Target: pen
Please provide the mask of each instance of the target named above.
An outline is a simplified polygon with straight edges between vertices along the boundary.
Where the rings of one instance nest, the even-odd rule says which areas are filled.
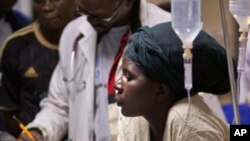
[[[33,141],[37,141],[36,140],[33,136],[24,125],[25,124],[21,123],[22,122],[18,119],[17,118],[16,116],[12,116],[14,117],[12,118],[18,122],[19,126],[22,130],[25,135],[30,139]]]

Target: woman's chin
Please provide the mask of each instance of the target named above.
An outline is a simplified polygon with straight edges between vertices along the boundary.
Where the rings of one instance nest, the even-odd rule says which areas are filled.
[[[126,109],[122,107],[121,109],[121,113],[126,117],[134,117],[139,116],[135,114],[126,110]]]

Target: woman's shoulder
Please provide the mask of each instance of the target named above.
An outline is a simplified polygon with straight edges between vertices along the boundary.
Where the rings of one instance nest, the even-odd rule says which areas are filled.
[[[175,134],[174,136],[179,138],[186,137],[199,138],[203,138],[204,136],[204,140],[209,139],[227,139],[229,130],[228,127],[225,122],[218,117],[206,104],[200,96],[196,95],[197,96],[192,96],[191,101],[190,108],[189,110],[189,106],[188,99],[183,99],[179,101],[169,110],[166,127],[166,130]]]
[[[187,118],[189,123],[201,121],[200,122],[214,121],[219,120],[223,121],[209,108],[209,107],[204,101],[202,97],[198,95],[195,95],[191,97],[191,101],[189,105],[188,98],[183,98],[185,99],[180,100],[170,108],[168,115],[168,120],[172,120],[174,121],[176,120],[186,122],[186,118]],[[188,115],[188,119],[187,117]]]

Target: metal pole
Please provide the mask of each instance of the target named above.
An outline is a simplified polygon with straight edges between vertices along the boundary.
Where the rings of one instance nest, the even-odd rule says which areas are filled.
[[[225,47],[227,50],[227,55],[228,67],[230,80],[231,88],[232,98],[234,114],[235,124],[238,125],[240,124],[240,118],[238,104],[238,96],[236,92],[236,85],[234,71],[232,58],[231,54],[232,50],[232,43],[231,45],[229,39],[228,35],[229,35],[228,31],[228,27],[225,15],[224,1],[222,0],[220,0],[220,4],[221,14],[222,24],[224,37],[224,41]]]

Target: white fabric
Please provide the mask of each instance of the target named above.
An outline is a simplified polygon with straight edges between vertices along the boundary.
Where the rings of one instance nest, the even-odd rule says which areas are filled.
[[[188,102],[187,98],[182,100],[178,102],[169,110],[168,117],[166,122],[164,134],[163,141],[229,141],[229,129],[227,124],[219,118],[217,116],[214,112],[211,111],[200,96],[197,95],[192,97],[191,111],[189,116],[186,128],[184,128],[186,121],[186,117],[188,109]],[[125,118],[121,115],[118,122],[118,141],[150,141],[150,134],[148,121],[147,123],[145,119],[138,120],[141,118]]]
[[[119,48],[120,42],[116,42],[121,40],[122,36],[129,30],[129,26],[127,24],[126,26],[118,27],[111,29],[108,34],[102,37],[102,39],[98,45],[96,58],[95,59],[95,113],[94,128],[96,140],[106,141],[110,141],[110,131],[108,122],[108,106],[107,108],[108,102],[107,100],[108,98],[107,84],[109,77],[109,76],[113,61],[117,52]]]
[[[60,61],[53,74],[50,86],[50,92],[48,98],[44,99],[41,103],[42,110],[37,115],[34,121],[28,125],[29,128],[34,127],[40,128],[47,141],[58,141],[67,130],[68,126],[69,138],[75,141],[92,141],[94,124],[94,76],[95,78],[94,70],[96,47],[96,33],[92,26],[87,22],[86,16],[82,16],[73,21],[67,26],[62,35],[60,43]],[[141,12],[140,14],[142,25],[148,25],[150,26],[170,20],[170,14],[151,4],[145,2],[145,0],[141,0]],[[78,49],[76,55],[76,69],[80,70],[77,75],[73,82],[64,82],[63,77],[67,72],[68,68],[70,68],[70,58],[74,41],[80,32],[85,36],[78,42]],[[113,115],[111,120],[115,121]]]
[[[215,95],[207,93],[199,93],[199,95],[203,97],[203,99],[205,102],[209,107],[209,108],[213,110],[213,112],[215,112],[222,120],[226,122],[226,118],[223,111],[222,107],[217,95]]]

